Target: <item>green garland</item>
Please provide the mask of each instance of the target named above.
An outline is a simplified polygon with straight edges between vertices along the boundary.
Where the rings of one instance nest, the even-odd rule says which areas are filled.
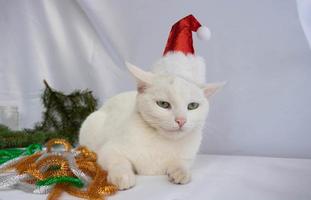
[[[44,81],[45,89],[41,97],[43,105],[45,109],[43,113],[43,121],[36,124],[35,129],[27,129],[20,131],[12,131],[5,126],[0,124],[0,149],[9,148],[26,147],[33,143],[40,144],[44,144],[49,140],[55,138],[67,139],[73,145],[77,142],[79,129],[82,123],[88,115],[96,110],[97,106],[97,99],[93,96],[91,91],[85,90],[77,90],[67,95],[59,91],[57,91],[51,88],[46,81]]]
[[[26,147],[34,143],[39,144],[44,144],[49,140],[55,138],[60,138],[65,139],[69,141],[73,144],[76,140],[76,138],[71,135],[68,134],[61,131],[37,131],[31,130],[13,131],[7,128],[6,126],[0,125],[0,149],[11,148],[17,148]]]
[[[62,131],[67,133],[72,134],[77,136],[80,126],[85,119],[88,115],[96,110],[97,106],[97,99],[93,96],[91,91],[87,90],[76,90],[71,93],[67,95],[59,91],[52,89],[44,79],[45,89],[41,98],[45,110],[43,113],[43,121],[36,124],[35,130],[41,130],[46,131],[55,130]]]

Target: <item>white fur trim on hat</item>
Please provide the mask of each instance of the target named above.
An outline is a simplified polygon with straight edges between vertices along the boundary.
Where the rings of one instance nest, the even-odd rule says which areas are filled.
[[[189,54],[186,55],[181,52],[169,52],[159,60],[153,65],[152,72],[156,73],[157,74],[162,74],[173,75],[181,77],[192,82],[194,82],[197,84],[203,84],[206,82],[205,77],[205,63],[203,58],[202,57]]]

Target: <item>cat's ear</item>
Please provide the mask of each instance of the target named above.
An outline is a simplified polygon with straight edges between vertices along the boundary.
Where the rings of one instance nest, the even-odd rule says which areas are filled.
[[[137,90],[139,93],[143,93],[146,88],[152,84],[152,81],[154,77],[154,74],[150,72],[147,72],[143,70],[128,62],[125,63],[127,67],[130,72],[135,78],[137,82]]]
[[[215,94],[218,91],[225,85],[226,85],[227,82],[220,82],[216,83],[210,83],[203,86],[202,88],[204,92],[205,97],[208,98]]]

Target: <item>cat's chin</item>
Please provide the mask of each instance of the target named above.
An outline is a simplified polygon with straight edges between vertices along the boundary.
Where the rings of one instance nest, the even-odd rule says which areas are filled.
[[[174,129],[169,129],[159,128],[158,130],[159,134],[160,134],[165,137],[171,139],[179,139],[185,136],[187,133],[185,129],[178,129],[180,128]]]

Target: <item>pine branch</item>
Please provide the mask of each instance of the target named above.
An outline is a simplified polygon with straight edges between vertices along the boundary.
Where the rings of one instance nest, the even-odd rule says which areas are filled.
[[[96,110],[97,105],[97,101],[92,94],[92,92],[87,90],[78,90],[74,91],[70,94],[66,95],[61,92],[55,90],[50,87],[48,83],[44,79],[44,83],[46,88],[42,96],[42,100],[43,104],[46,109],[43,115],[43,121],[37,125],[37,130],[60,130],[72,134],[77,135],[81,124],[88,115]]]
[[[29,146],[31,144],[35,143],[40,144],[44,144],[49,140],[53,138],[62,138],[67,140],[72,144],[74,144],[77,139],[76,136],[65,133],[61,131],[46,131],[48,132],[40,131],[28,130],[26,129],[22,131],[13,131],[9,129],[5,126],[0,124],[0,149],[9,148],[16,148]]]
[[[26,129],[22,131],[13,131],[0,124],[0,148],[26,147],[33,143],[45,144],[49,139],[56,138],[64,138],[73,144],[77,141],[79,129],[82,123],[88,115],[96,110],[97,106],[97,99],[93,96],[91,91],[87,90],[76,90],[67,95],[50,87],[46,80],[44,80],[45,89],[41,97],[43,105],[45,109],[43,113],[43,121],[35,125],[34,129]]]

